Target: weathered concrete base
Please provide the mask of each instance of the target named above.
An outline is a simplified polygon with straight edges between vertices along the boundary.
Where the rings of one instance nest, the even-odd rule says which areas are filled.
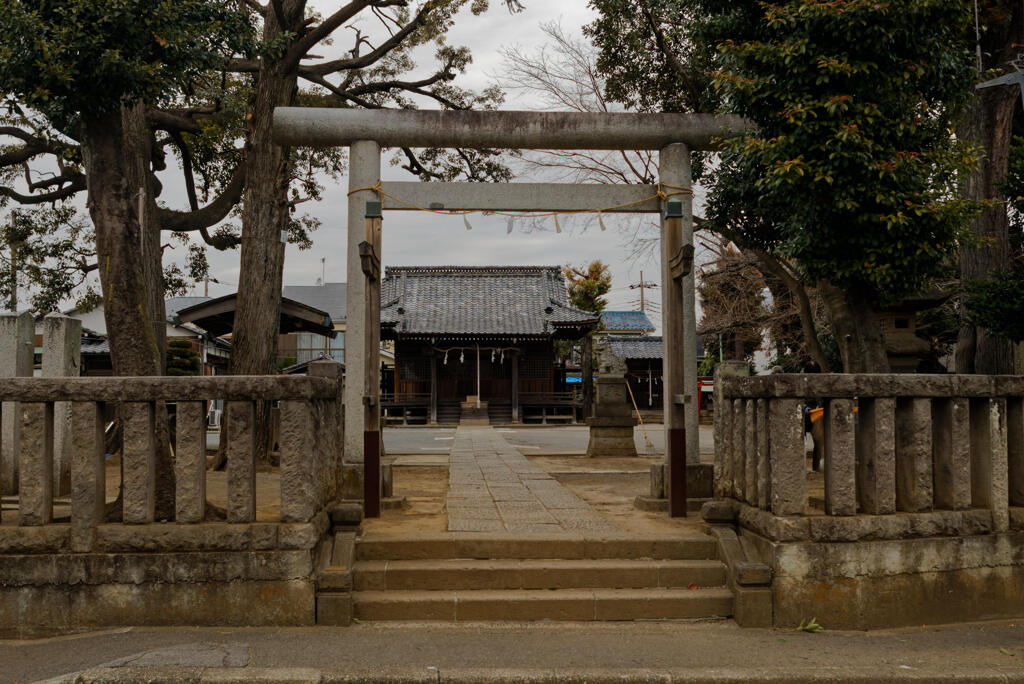
[[[406,497],[402,496],[388,496],[381,499],[381,508],[384,510],[398,510],[404,508],[407,503]]]
[[[161,626],[182,625],[237,626],[292,626],[315,624],[314,583],[309,578],[279,581],[186,582],[166,583],[25,586],[0,588],[0,638],[35,638],[119,626]]]
[[[315,581],[317,562],[327,550],[323,540],[330,524],[327,512],[318,513],[311,522],[230,524],[219,523],[134,525],[106,524],[95,527],[89,552],[73,553],[71,525],[0,527],[0,638],[28,638],[120,626],[218,625],[230,626],[315,625]]]
[[[634,422],[631,418],[619,425],[601,425],[591,424],[589,430],[589,441],[586,456],[589,458],[638,457],[634,440]]]
[[[806,618],[817,617],[819,623],[830,629],[870,629],[1024,617],[1024,534],[1017,532],[983,535],[845,542],[772,542],[745,529],[742,534],[757,550],[758,556],[772,568],[772,618],[775,627],[793,627]]]
[[[1024,535],[1013,533],[980,537],[883,541],[852,544],[778,544],[772,549],[777,576],[772,587],[775,626],[792,626],[813,615],[827,628],[866,629],[1024,617],[1024,564],[1021,552]]]
[[[364,495],[363,472],[363,464],[348,463],[344,463],[342,467],[342,485],[341,498],[345,500],[362,500]]]
[[[826,629],[870,629],[1024,617],[1024,531],[995,532],[988,511],[939,511],[876,516],[775,516],[731,500],[716,500],[703,507],[702,516],[713,530],[736,526],[745,557],[771,568],[771,623],[776,627],[793,627],[814,616]],[[741,612],[737,593],[737,616]],[[1019,524],[1019,516],[1011,516]]]
[[[708,501],[713,494],[713,464],[687,464],[687,512],[695,512],[700,511],[703,504]],[[650,512],[659,512],[668,511],[668,501],[665,495],[665,464],[661,463],[651,464],[651,486],[649,495],[639,495],[634,500],[634,505],[637,509]]]

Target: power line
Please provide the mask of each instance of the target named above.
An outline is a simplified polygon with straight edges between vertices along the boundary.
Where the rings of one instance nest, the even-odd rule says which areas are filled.
[[[629,289],[640,289],[640,297],[639,301],[640,305],[640,311],[645,312],[645,289],[653,289],[658,287],[657,283],[650,281],[645,281],[643,277],[643,272],[641,269],[640,274],[640,282],[635,284],[630,284]]]

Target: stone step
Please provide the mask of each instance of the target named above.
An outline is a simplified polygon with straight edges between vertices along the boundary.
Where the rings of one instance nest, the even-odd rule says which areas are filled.
[[[353,565],[354,590],[361,591],[405,590],[476,590],[606,588],[674,588],[723,586],[726,580],[724,565],[717,560],[645,560],[611,559],[561,560],[553,559],[515,559],[511,560],[421,560],[359,561]]]
[[[706,535],[695,534],[673,537],[626,534],[587,538],[569,534],[520,537],[482,533],[433,533],[411,537],[407,535],[377,535],[365,537],[357,542],[356,560],[492,559],[654,559],[677,560],[713,560],[717,558],[716,540]]]
[[[689,589],[659,589],[589,589],[424,591],[362,591],[353,593],[353,616],[360,620],[499,621],[523,621],[546,620],[573,621],[598,621],[667,619],[724,618],[733,615],[733,595],[727,588]]]

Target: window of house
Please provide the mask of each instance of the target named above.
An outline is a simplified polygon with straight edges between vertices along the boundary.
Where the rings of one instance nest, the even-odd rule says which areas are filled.
[[[338,332],[334,339],[327,338],[327,342],[329,343],[329,356],[333,359],[340,362],[344,362],[344,350],[345,346],[344,339],[345,336],[343,332]]]

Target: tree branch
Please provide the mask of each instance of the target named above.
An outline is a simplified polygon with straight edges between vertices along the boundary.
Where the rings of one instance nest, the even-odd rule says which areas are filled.
[[[440,81],[449,81],[454,79],[455,75],[450,72],[448,67],[418,81],[404,81],[394,80],[369,83],[346,89],[347,94],[361,95],[399,89],[414,92],[421,92],[419,89],[432,85]]]
[[[218,223],[226,217],[237,202],[241,199],[245,184],[245,174],[244,165],[238,165],[230,181],[218,197],[205,206],[196,210],[186,212],[157,207],[157,217],[161,230],[175,232],[193,232],[202,231]]]
[[[150,108],[146,114],[147,121],[152,129],[157,130],[163,130],[169,132],[186,132],[197,134],[202,132],[196,120],[190,115],[186,113],[154,108]]]
[[[29,144],[9,151],[0,155],[0,167],[15,165],[20,164],[38,155],[50,151],[45,145],[37,144]]]
[[[48,203],[66,199],[81,191],[86,189],[85,177],[82,175],[71,181],[69,185],[63,188],[53,191],[36,195],[27,195],[20,193],[9,187],[0,186],[0,196],[4,196],[13,199],[20,204],[31,205],[35,205]]]
[[[345,70],[360,69],[373,64],[397,47],[412,33],[423,25],[432,10],[432,6],[428,3],[419,11],[414,19],[376,48],[365,55],[344,59],[330,61],[319,64],[306,66],[304,69],[312,73],[323,75]]]
[[[363,9],[371,4],[370,0],[354,0],[307,32],[289,48],[287,55],[284,60],[284,69],[293,71],[298,65],[300,60],[306,56],[309,50],[328,37],[339,27],[357,14]]]

